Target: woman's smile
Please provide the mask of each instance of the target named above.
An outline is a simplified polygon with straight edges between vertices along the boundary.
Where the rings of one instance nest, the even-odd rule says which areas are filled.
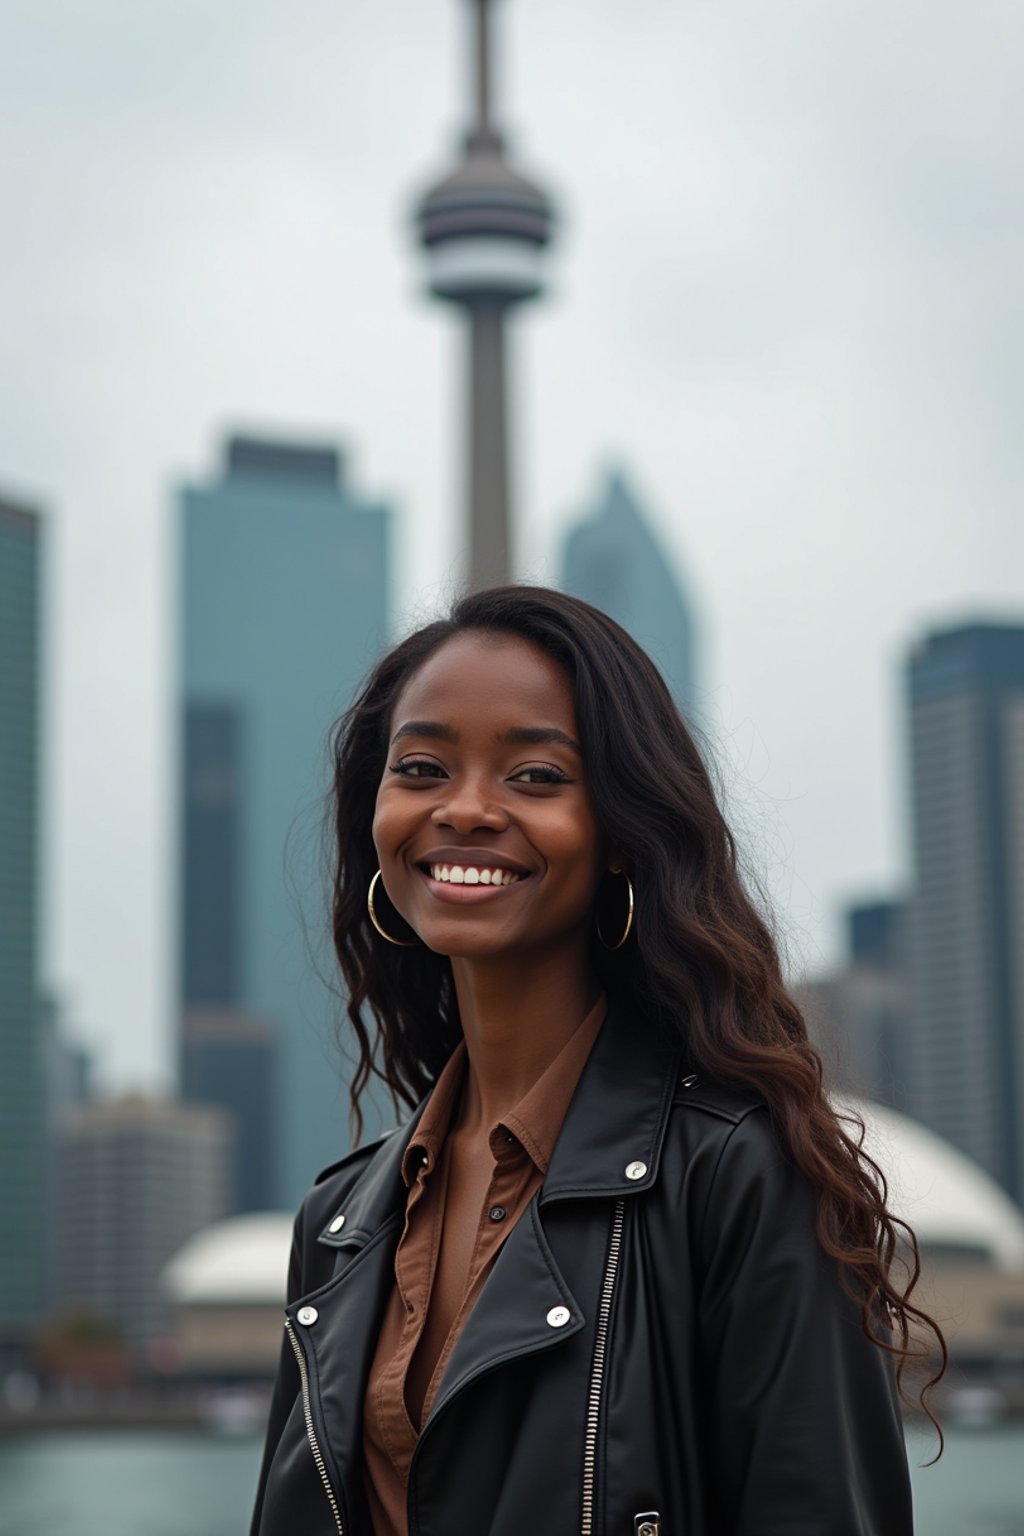
[[[432,852],[416,863],[433,894],[441,900],[462,903],[487,899],[508,891],[512,885],[519,884],[530,877],[530,871],[502,859],[491,850],[466,849],[462,850],[443,849]]]

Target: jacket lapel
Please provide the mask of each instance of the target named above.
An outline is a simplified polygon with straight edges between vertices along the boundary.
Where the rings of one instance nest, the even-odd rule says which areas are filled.
[[[499,1363],[556,1346],[580,1331],[586,1319],[552,1252],[540,1220],[536,1199],[532,1201],[508,1236],[455,1345],[430,1414],[431,1420],[470,1382]]]
[[[394,1283],[394,1255],[402,1229],[407,1191],[401,1176],[402,1158],[420,1114],[418,1109],[411,1120],[383,1142],[361,1177],[316,1239],[321,1247],[335,1250],[333,1278],[286,1307],[293,1336],[304,1355],[310,1382],[311,1411],[323,1433],[321,1441],[331,1483],[348,1511],[361,1494],[363,1472],[361,1433],[363,1402],[383,1310]]]
[[[604,1226],[583,1243],[577,1222],[566,1223],[562,1233],[553,1206],[556,1202],[599,1197],[611,1200],[640,1193],[656,1179],[672,1095],[679,1073],[678,1048],[663,1049],[612,1005],[586,1065],[559,1136],[544,1185],[507,1238],[456,1343],[430,1415],[431,1421],[473,1380],[504,1361],[559,1346],[586,1326],[599,1289],[607,1242]]]

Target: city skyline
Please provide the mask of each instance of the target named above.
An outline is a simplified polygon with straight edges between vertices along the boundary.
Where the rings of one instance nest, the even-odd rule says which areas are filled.
[[[610,454],[626,463],[667,547],[692,575],[707,622],[707,677],[738,837],[768,878],[796,959],[820,968],[837,945],[841,901],[906,883],[908,863],[898,670],[907,643],[927,629],[973,617],[1018,619],[1023,606],[1022,452],[1012,403],[1023,343],[1015,294],[1024,226],[1013,38],[1024,17],[984,36],[951,6],[928,8],[928,59],[877,47],[892,21],[880,5],[690,13],[658,3],[642,29],[606,0],[552,7],[519,0],[498,8],[505,60],[502,92],[514,151],[571,189],[553,271],[555,299],[524,324],[517,351],[520,576],[552,580],[559,538]],[[171,486],[230,424],[348,441],[357,478],[399,505],[398,624],[432,611],[454,567],[459,501],[456,332],[424,300],[408,222],[425,163],[446,163],[464,76],[464,8],[396,2],[386,17],[353,5],[301,7],[300,24],[230,4],[197,51],[198,10],[127,20],[48,1],[0,19],[0,62],[13,133],[0,154],[0,195],[22,211],[0,315],[0,483],[10,495],[45,505],[52,529],[53,683],[48,725],[45,975],[119,1084],[170,1080],[174,914],[160,888],[171,851],[174,795],[168,556]],[[47,199],[24,198],[22,143],[30,141]],[[383,81],[403,98],[400,112],[378,110]]]

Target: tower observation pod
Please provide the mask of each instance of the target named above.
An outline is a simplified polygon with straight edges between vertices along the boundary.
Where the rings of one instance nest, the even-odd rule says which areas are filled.
[[[492,0],[471,0],[474,25],[473,73],[474,113],[459,166],[421,199],[416,216],[420,239],[428,254],[430,293],[464,308],[469,326],[468,498],[469,589],[475,590],[511,579],[510,507],[505,323],[511,306],[537,297],[542,291],[543,252],[552,235],[553,208],[544,192],[511,168],[506,158],[504,141],[493,120]]]

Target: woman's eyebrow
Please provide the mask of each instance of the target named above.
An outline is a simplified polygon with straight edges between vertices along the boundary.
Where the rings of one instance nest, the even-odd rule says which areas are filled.
[[[498,734],[496,738],[502,744],[525,745],[561,744],[581,755],[581,750],[577,742],[565,732],[553,727],[513,727]],[[401,725],[392,738],[391,745],[407,737],[439,740],[456,745],[460,738],[454,728],[439,722],[425,721],[409,721]]]
[[[453,744],[458,742],[458,733],[450,726],[438,722],[422,721],[410,721],[403,724],[395,733],[391,740],[392,745],[401,739],[412,736],[440,740]]]
[[[497,739],[503,743],[522,745],[563,744],[579,754],[581,750],[577,742],[566,733],[557,728],[537,727],[515,727],[499,734]]]

